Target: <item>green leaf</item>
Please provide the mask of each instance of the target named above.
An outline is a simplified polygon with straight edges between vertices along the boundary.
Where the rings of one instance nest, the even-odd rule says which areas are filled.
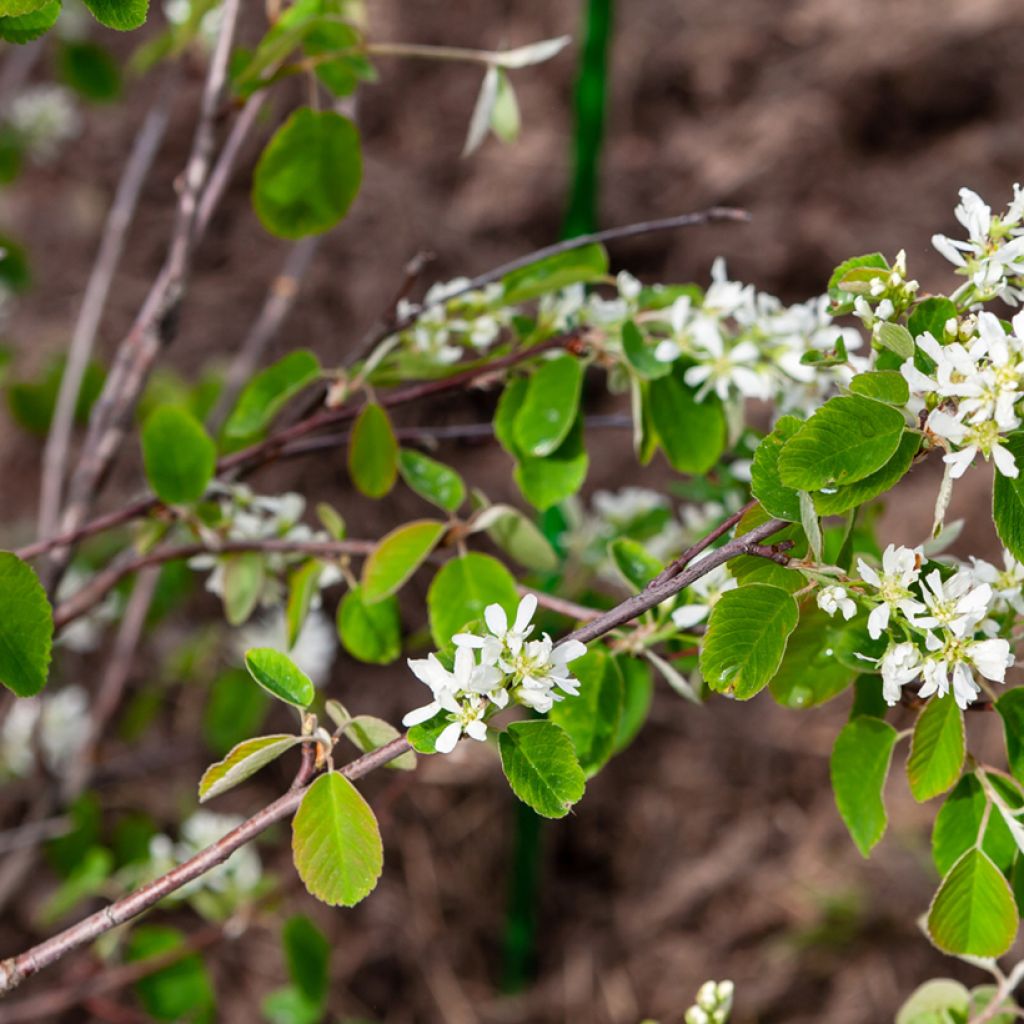
[[[846,260],[835,269],[829,280],[827,291],[833,305],[831,312],[836,315],[850,312],[853,308],[855,294],[844,289],[843,284],[850,285],[857,283],[856,273],[867,271],[868,277],[877,276],[874,271],[888,269],[888,263],[879,251]]]
[[[401,653],[401,627],[397,600],[393,597],[387,597],[368,605],[364,600],[361,588],[356,587],[346,593],[339,604],[337,622],[340,641],[347,652],[357,660],[370,664],[387,664],[398,658]]]
[[[37,8],[19,16],[8,16],[0,17],[0,38],[14,44],[25,44],[39,38],[55,24],[61,12],[61,0],[49,0]]]
[[[211,1010],[214,1005],[214,994],[211,982],[199,953],[190,953],[173,963],[138,980],[133,986],[146,1012],[158,1021],[178,1021],[192,1019],[201,1012]],[[134,963],[165,955],[184,947],[185,939],[180,931],[166,926],[143,924],[132,928],[127,940],[126,962]]]
[[[781,483],[798,490],[815,491],[860,480],[881,468],[896,452],[905,428],[904,416],[894,408],[859,395],[832,398],[814,414],[786,444],[779,456],[778,466]]]
[[[998,535],[1003,544],[1018,561],[1024,561],[1024,473],[1013,479],[997,472],[994,476],[993,491],[993,517]],[[1013,456],[1018,466],[1024,465],[1024,431],[1016,431],[1008,436],[1003,443]]]
[[[405,483],[421,497],[447,511],[454,512],[464,501],[466,494],[466,488],[461,476],[453,469],[415,450],[402,448],[399,454],[399,470]]]
[[[899,324],[886,322],[880,325],[877,334],[877,339],[882,347],[892,352],[901,359],[905,360],[913,357],[915,349],[913,337],[906,327]],[[868,391],[859,393],[870,394]]]
[[[580,693],[555,704],[548,715],[549,720],[562,727],[571,739],[580,765],[587,779],[595,775],[613,754],[623,705],[623,681],[616,662],[601,649],[594,648],[572,663],[572,673],[580,682]]]
[[[992,1000],[999,995],[999,991],[994,984],[975,986],[971,991],[966,1020],[971,1021],[979,1020],[982,1011],[991,1004]],[[1020,1018],[1018,1012],[1019,1006],[1010,995],[1004,997],[999,1006],[1000,1012],[988,1018],[988,1024],[1015,1024]]]
[[[849,386],[851,392],[888,404],[901,407],[907,403],[910,397],[909,386],[900,372],[892,370],[881,370],[861,373],[853,377]]]
[[[515,580],[504,566],[492,556],[471,552],[446,563],[436,574],[429,587],[427,600],[431,634],[437,647],[444,648],[451,645],[451,638],[470,623],[483,619],[485,608],[492,603],[497,603],[513,616],[519,600]]]
[[[7,400],[12,416],[24,429],[44,437],[50,429],[66,364],[66,358],[62,355],[47,364],[42,373],[33,380],[13,380],[7,387]],[[102,367],[93,360],[87,365],[80,387],[74,411],[75,424],[83,425],[87,422],[91,408],[102,390],[106,376]],[[5,245],[0,237],[0,249]]]
[[[677,361],[673,366],[673,374],[648,382],[648,398],[646,407],[663,450],[671,466],[679,472],[693,474],[706,474],[717,462],[725,448],[727,433],[726,419],[720,400],[713,394],[708,394],[700,403],[696,399],[694,390],[684,383],[682,376],[684,370]]]
[[[316,507],[317,517],[333,540],[343,540],[346,535],[346,526],[343,517],[331,506],[324,502],[319,502]]]
[[[899,1010],[894,1024],[956,1024],[960,1021],[966,1022],[968,1009],[969,993],[965,986],[957,981],[943,978],[929,980],[917,988]]]
[[[54,628],[51,608],[44,589],[34,571],[11,552],[0,552],[0,681],[18,697],[29,697],[39,692],[46,684],[50,662]]]
[[[362,600],[370,605],[396,592],[405,583],[436,547],[447,527],[445,523],[434,520],[418,520],[397,528],[383,537],[364,564],[362,576]]]
[[[942,882],[929,910],[927,928],[931,940],[943,952],[954,955],[981,957],[998,957],[1007,951],[1015,938],[1018,922],[1017,910],[1009,884],[986,854],[976,848],[965,853]]]
[[[256,551],[235,553],[224,556],[223,597],[225,612],[228,622],[235,627],[247,621],[257,606],[265,582],[266,566],[262,553]]]
[[[199,802],[203,803],[241,783],[301,741],[300,737],[279,734],[253,738],[240,743],[222,760],[208,767],[201,778],[199,785]]]
[[[121,91],[121,75],[117,64],[106,49],[95,44],[84,42],[61,42],[57,54],[57,68],[59,76],[65,83],[86,99],[98,103],[110,102],[119,98]]]
[[[620,537],[610,543],[608,547],[609,555],[621,575],[633,590],[640,591],[655,577],[661,572],[664,567],[661,562],[650,555],[640,542],[628,537]]]
[[[831,779],[837,806],[850,834],[862,855],[866,857],[885,832],[887,819],[882,793],[889,770],[893,751],[898,735],[894,728],[880,719],[863,716],[851,720],[838,735],[831,757]]]
[[[672,363],[658,359],[655,354],[656,343],[650,344],[645,336],[632,320],[626,320],[622,327],[622,338],[623,352],[630,367],[641,377],[648,380],[664,377],[672,372]]]
[[[742,701],[753,697],[772,679],[782,660],[788,638],[796,626],[799,618],[798,606],[792,596],[779,588],[758,583],[754,583],[724,593],[712,609],[700,655],[700,672],[707,683],[714,691],[731,694]]]
[[[289,975],[296,990],[313,1004],[322,1005],[327,997],[329,981],[329,963],[331,947],[327,939],[312,921],[304,915],[295,915],[286,921],[282,930],[282,939]]]
[[[297,871],[307,889],[313,896],[330,905],[354,906],[375,888],[383,867],[383,848],[377,823],[372,810],[351,782],[338,772],[329,772],[315,780],[308,789],[293,820],[293,856]]]
[[[576,357],[566,354],[543,362],[530,378],[522,403],[515,416],[514,429],[517,448],[524,457],[543,458],[555,452],[567,437],[577,417],[583,378],[583,365]]]
[[[754,451],[751,469],[751,492],[771,516],[793,522],[801,522],[801,513],[798,492],[782,483],[778,469],[779,457],[784,446],[802,426],[802,421],[795,416],[787,415],[779,418],[771,433],[762,440]]]
[[[344,728],[344,735],[363,753],[369,753],[399,738],[402,734],[386,721],[372,716],[360,715],[350,719]],[[415,752],[406,752],[387,763],[386,767],[393,770],[406,771],[415,770],[417,763]]]
[[[321,1024],[323,1017],[323,1007],[311,1002],[292,986],[286,986],[270,993],[261,1001],[260,1008],[265,1019],[271,1024]]]
[[[146,22],[150,0],[84,0],[85,4],[96,19],[106,27],[122,31],[132,30],[140,27]]]
[[[451,723],[451,719],[448,713],[440,712],[432,718],[409,729],[406,735],[408,741],[416,753],[431,755],[436,753],[436,741],[440,735]]]
[[[257,683],[273,696],[284,702],[300,708],[305,708],[312,702],[315,692],[312,682],[287,656],[270,648],[253,648],[245,652],[245,660],[246,668]]]
[[[1019,781],[1024,781],[1024,688],[1015,688],[1007,692],[996,702],[995,707],[1002,719],[1006,744],[1008,765],[1013,776]]]
[[[253,377],[243,390],[224,426],[225,436],[236,438],[248,438],[263,431],[287,402],[320,376],[321,370],[318,358],[308,350],[300,349],[290,353]]]
[[[523,457],[516,465],[513,476],[526,499],[536,508],[543,511],[569,498],[579,490],[586,478],[589,462],[587,452],[584,446],[583,416],[578,416],[567,437],[555,452],[544,458]]]
[[[505,305],[518,305],[551,291],[555,291],[577,283],[587,283],[602,280],[608,273],[608,258],[604,247],[597,243],[550,256],[508,274],[501,280],[504,293],[503,301]]]
[[[310,559],[289,575],[288,596],[285,614],[288,649],[293,648],[305,624],[313,599],[319,592],[318,585],[323,568],[318,560]]]
[[[169,504],[187,504],[200,500],[215,472],[217,455],[216,446],[198,420],[183,408],[171,405],[165,405],[157,408],[147,419],[142,429],[141,442],[146,475],[154,491],[160,499]]]
[[[908,329],[915,339],[925,333],[929,333],[937,340],[941,342],[944,338],[946,322],[957,317],[958,313],[956,305],[949,299],[945,297],[930,297],[917,304],[908,321]]]
[[[646,721],[652,703],[654,687],[652,669],[648,662],[640,658],[624,656],[616,656],[616,661],[623,679],[623,705],[614,745],[614,752],[618,753],[627,747],[634,739]]]
[[[499,737],[499,750],[504,773],[517,797],[541,816],[551,818],[564,817],[585,792],[585,777],[568,734],[553,721],[513,722]]]
[[[965,851],[977,845],[978,834],[985,816],[985,811],[988,801],[980,781],[971,773],[961,778],[945,800],[935,819],[931,839],[932,857],[939,874],[944,877]],[[1016,845],[1002,816],[994,810],[989,814],[982,849],[1002,871],[1010,870],[1017,850]]]
[[[353,481],[361,493],[371,498],[381,498],[389,492],[397,479],[398,469],[398,443],[386,412],[381,406],[375,403],[368,403],[361,411],[351,431],[348,454],[348,468]]]
[[[869,501],[888,491],[909,471],[920,448],[921,435],[908,429],[903,435],[895,454],[878,470],[857,482],[836,488],[828,493],[818,491],[813,496],[816,510],[823,516],[841,514]]]
[[[262,153],[254,172],[252,198],[258,217],[269,232],[282,238],[295,239],[327,231],[345,216],[360,187],[362,176],[362,163],[359,134],[352,121],[332,111],[318,112],[301,107],[278,129]]]
[[[5,17],[15,17],[30,13],[45,5],[48,0],[0,0],[0,16]]]
[[[948,790],[959,778],[965,756],[965,739],[963,715],[950,694],[942,698],[934,697],[919,715],[915,724],[907,766],[907,772],[911,790],[916,800],[923,802]]]

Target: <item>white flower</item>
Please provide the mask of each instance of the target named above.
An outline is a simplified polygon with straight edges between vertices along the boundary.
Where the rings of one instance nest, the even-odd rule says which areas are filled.
[[[542,713],[549,711],[555,702],[564,698],[555,691],[555,687],[572,696],[578,695],[579,682],[568,669],[568,663],[587,653],[585,645],[576,640],[568,640],[556,646],[546,633],[541,639],[526,643],[517,657],[499,662],[499,666],[513,681],[510,685],[515,685],[514,695],[518,701]]]
[[[43,165],[51,163],[57,156],[62,146],[80,133],[82,121],[68,89],[55,85],[39,85],[30,87],[14,97],[9,107],[8,120],[11,126],[21,138],[30,157],[35,163]]]
[[[88,719],[89,701],[86,690],[73,684],[61,690],[38,697],[18,700],[10,710],[0,730],[0,763],[11,775],[22,776],[30,774],[35,763],[37,745],[47,769],[52,775],[59,778],[78,754],[86,740],[89,724]]]
[[[930,413],[926,428],[935,436],[960,447],[943,456],[943,462],[950,466],[950,476],[954,479],[960,478],[980,452],[987,461],[991,458],[1000,474],[1010,478],[1017,478],[1019,471],[1012,453],[1001,443],[1003,439],[995,421],[990,420],[975,424],[964,424],[958,419],[940,409],[935,409]]]
[[[892,610],[899,610],[909,618],[925,610],[925,606],[912,597],[909,587],[919,579],[922,554],[919,549],[898,548],[890,543],[883,553],[881,575],[859,558],[857,566],[861,579],[877,589],[880,602],[870,613],[867,624],[869,636],[877,640],[888,626]]]
[[[818,606],[830,616],[834,616],[837,612],[841,612],[844,619],[848,621],[854,617],[857,610],[856,604],[849,596],[847,591],[842,586],[832,585],[823,588],[818,594],[816,600]]]
[[[971,557],[973,576],[978,582],[990,585],[994,593],[993,611],[1003,611],[1008,607],[1020,614],[1024,614],[1024,565],[1016,560],[1009,551],[1003,550],[1004,569],[1000,571],[993,565],[983,560]]]
[[[234,635],[235,650],[241,658],[248,649],[267,647],[286,652],[291,660],[319,687],[327,681],[337,650],[337,633],[333,624],[322,611],[315,608],[310,610],[293,646],[289,650],[287,642],[287,626],[285,614],[281,607],[249,623]]]
[[[760,359],[760,351],[752,341],[742,341],[731,348],[726,348],[721,334],[716,331],[704,335],[699,342],[703,350],[696,358],[706,360],[686,369],[684,376],[685,382],[692,387],[698,387],[696,398],[699,402],[712,390],[723,400],[727,399],[734,388],[743,397],[767,399],[769,395],[765,379],[754,367]]]
[[[924,684],[919,691],[919,696],[925,698],[936,694],[941,697],[949,692],[951,679],[954,699],[961,709],[966,708],[981,691],[973,676],[972,668],[991,681],[1004,683],[1006,668],[1015,663],[1006,639],[965,640],[948,633],[941,639],[933,633],[927,633],[926,646],[930,652],[923,664]]]
[[[920,652],[913,643],[903,642],[889,647],[880,661],[880,665],[883,687],[883,697],[891,707],[899,702],[902,687],[919,676],[921,672],[922,660]]]
[[[473,634],[456,634],[452,639],[456,646],[481,650],[481,660],[483,664],[494,665],[506,652],[513,657],[519,653],[525,640],[533,630],[532,619],[537,607],[537,597],[533,594],[527,594],[520,601],[514,622],[510,629],[505,610],[497,603],[485,607],[484,618],[491,635],[482,638]]]
[[[677,607],[672,613],[672,619],[677,628],[684,631],[693,627],[706,619],[714,606],[724,593],[737,587],[738,583],[737,579],[730,576],[724,564],[716,567],[706,574],[693,582],[687,589],[687,593],[698,600]],[[699,564],[698,560],[692,564]]]
[[[921,590],[928,613],[917,617],[907,616],[915,627],[922,629],[932,629],[941,626],[961,638],[973,632],[987,613],[992,597],[992,589],[988,583],[977,583],[972,573],[965,570],[960,570],[944,582],[937,568],[924,578]]]

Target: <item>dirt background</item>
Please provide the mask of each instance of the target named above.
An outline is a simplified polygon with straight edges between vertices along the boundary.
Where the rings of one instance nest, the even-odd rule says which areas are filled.
[[[415,778],[372,777],[364,788],[381,816],[388,862],[379,892],[351,913],[327,912],[298,890],[286,904],[314,915],[335,943],[331,1019],[357,1018],[391,1024],[635,1023],[646,1016],[677,1022],[703,979],[730,977],[738,984],[736,1024],[885,1022],[914,985],[941,973],[984,979],[934,952],[913,925],[935,887],[926,831],[936,807],[916,808],[898,770],[888,787],[892,829],[869,863],[860,860],[831,803],[827,758],[848,698],[808,713],[783,712],[765,695],[745,707],[719,700],[697,710],[665,691],[635,745],[604,769],[570,819],[544,827],[535,983],[516,996],[500,995],[501,949],[517,810],[489,751],[477,747],[424,765]],[[1024,6],[1006,0],[798,1],[632,0],[618,11],[601,205],[604,226],[723,203],[746,206],[754,216],[749,226],[704,228],[615,245],[612,259],[648,281],[705,281],[712,256],[725,254],[733,274],[792,301],[820,293],[834,264],[853,253],[904,248],[924,290],[948,284],[949,268],[928,244],[933,231],[952,231],[957,187],[967,183],[1000,207],[1024,171]],[[525,125],[521,142],[458,159],[479,75],[461,66],[382,60],[381,81],[358,98],[366,158],[366,183],[348,219],[325,240],[274,353],[309,345],[327,362],[340,359],[387,307],[407,259],[423,248],[436,253],[435,277],[477,272],[557,238],[568,179],[574,47],[558,60],[516,76]],[[51,169],[34,172],[0,197],[3,228],[28,244],[38,286],[18,304],[8,330],[24,374],[65,344],[124,154],[156,88],[148,79],[134,85],[126,105],[86,112],[86,131]],[[255,141],[202,248],[170,364],[189,376],[234,352],[288,248],[261,232],[246,199]],[[511,45],[578,30],[578,3],[370,0],[373,37],[472,46]],[[162,259],[173,202],[172,182],[187,151],[199,80],[193,72],[178,90],[172,129],[151,176],[102,330],[102,351],[111,353]],[[170,693],[166,727],[146,745],[181,750],[188,763],[139,770],[100,793],[110,807],[144,807],[169,827],[179,819],[206,756],[191,737],[203,694],[187,686]],[[274,917],[209,953],[224,1022],[254,1020],[259,998],[284,980]],[[423,512],[406,494],[370,511],[352,500],[335,456],[290,463],[255,482],[335,501],[357,535]],[[5,422],[0,432],[0,538],[6,546],[32,536],[40,447]],[[340,657],[329,692],[357,709],[398,716],[418,694],[406,673],[358,666]],[[892,540],[918,542],[929,524],[936,479],[923,473],[907,482],[885,520]],[[591,486],[666,482],[663,468],[637,472],[624,438],[594,444]],[[447,452],[492,497],[512,497],[506,459],[488,446]],[[0,925],[0,953],[19,949],[32,937],[31,912],[54,882],[42,872]],[[132,682],[140,686],[178,638],[218,611],[199,600],[167,636],[146,638]],[[991,552],[983,479],[959,490],[953,512],[968,518],[969,551]],[[473,395],[413,414],[420,423],[482,419],[490,398]],[[271,773],[222,804],[247,813],[280,790],[288,775]],[[998,752],[995,716],[972,715],[972,745]],[[109,507],[134,488],[137,467],[130,452],[104,500]],[[283,831],[260,851],[294,890]],[[26,993],[65,984],[82,969],[80,956],[26,987]],[[102,661],[62,662],[63,680],[90,682]],[[115,998],[122,1020],[138,1019],[128,994]],[[112,1019],[75,1011],[61,1020]]]

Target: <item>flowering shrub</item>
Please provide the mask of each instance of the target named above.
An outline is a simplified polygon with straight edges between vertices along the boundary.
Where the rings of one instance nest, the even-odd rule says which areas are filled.
[[[98,846],[61,888],[59,906],[102,893],[114,902],[0,966],[1,991],[171,896],[213,920],[237,921],[272,887],[248,843],[276,822],[291,818],[293,863],[307,890],[329,905],[353,906],[374,891],[385,857],[376,817],[354,782],[381,766],[413,772],[420,756],[453,756],[467,738],[489,747],[516,796],[541,816],[563,818],[584,795],[587,781],[627,748],[645,721],[656,680],[695,704],[769,696],[795,713],[852,692],[850,717],[836,739],[830,766],[836,806],[859,850],[867,857],[888,827],[883,791],[898,745],[909,739],[905,775],[917,801],[941,798],[931,844],[940,883],[922,926],[937,948],[992,971],[996,984],[971,990],[940,980],[916,991],[900,1013],[901,1024],[1009,1018],[1022,969],[997,966],[1018,934],[1024,866],[1024,689],[1011,685],[1024,600],[1024,313],[1004,314],[1024,299],[1024,193],[1018,185],[1002,215],[966,188],[955,211],[968,239],[933,238],[963,280],[947,294],[922,295],[902,253],[858,255],[835,268],[822,295],[792,306],[730,278],[723,259],[713,263],[708,284],[645,284],[624,270],[612,275],[603,235],[564,242],[477,277],[432,284],[419,302],[403,294],[381,328],[340,366],[299,348],[260,370],[263,340],[239,357],[237,383],[169,384],[150,372],[172,335],[189,268],[238,146],[216,148],[219,105],[230,95],[250,131],[264,93],[301,74],[318,103],[292,110],[266,143],[253,175],[254,211],[269,233],[302,243],[342,221],[363,180],[360,134],[344,103],[386,54],[472,61],[485,73],[466,150],[519,129],[510,73],[558,54],[565,39],[496,52],[378,43],[367,38],[360,5],[340,0],[272,4],[257,46],[232,52],[239,0],[167,4],[168,27],[136,56],[140,68],[192,51],[208,62],[207,82],[165,267],[92,399],[80,457],[69,465],[67,444],[89,361],[90,330],[55,374],[21,394],[49,434],[44,523],[39,540],[0,555],[0,680],[17,698],[0,731],[0,772],[21,779],[43,770],[62,781],[71,806],[87,781],[96,744],[120,698],[122,645],[131,652],[154,598],[154,569],[187,566],[222,603],[238,665],[222,688],[291,707],[292,729],[266,736],[233,719],[216,730],[222,755],[198,780],[198,801],[212,801],[283,755],[301,757],[293,788],[246,820],[196,810],[171,837],[153,834],[121,865]],[[342,445],[353,489],[373,503],[406,486],[430,511],[377,537],[351,538],[340,512],[296,494],[262,495],[237,479],[265,463]],[[439,455],[443,435],[395,429],[390,410],[472,387],[494,393],[493,433],[522,500],[498,504]],[[584,380],[623,396],[639,465],[662,457],[677,477],[672,496],[632,486],[583,499],[593,434],[607,426],[584,410]],[[408,663],[405,727],[348,709],[325,688],[338,646],[366,665]],[[946,521],[954,481],[993,462],[992,515],[1003,549],[1000,564],[948,554],[960,526]],[[312,961],[264,1006],[271,1020],[323,1017],[328,955],[311,923],[295,917],[284,926],[285,953]],[[942,464],[934,510],[911,548],[878,535],[872,509],[920,462]],[[48,91],[24,93],[7,118],[30,159],[44,162],[79,129],[73,110]],[[77,684],[45,692],[54,645],[93,650],[117,620],[110,685],[91,700]],[[92,508],[136,408],[147,495],[101,515]],[[42,35],[61,15],[58,0],[0,0],[0,35],[17,44]],[[1005,758],[994,764],[967,750],[964,713],[993,708],[1005,727]],[[687,1024],[723,1024],[732,1012],[732,983],[706,983],[683,1017]],[[146,4],[86,1],[101,23],[124,30],[144,21]],[[413,577],[430,578],[425,609],[409,623],[395,597]],[[141,927],[129,951],[167,952],[179,938]],[[75,555],[81,540],[126,526],[98,560]],[[655,229],[742,218],[738,211],[714,210],[653,225]],[[194,1008],[211,1007],[205,981]],[[358,681],[343,696],[358,709]],[[678,714],[712,713],[680,704]]]

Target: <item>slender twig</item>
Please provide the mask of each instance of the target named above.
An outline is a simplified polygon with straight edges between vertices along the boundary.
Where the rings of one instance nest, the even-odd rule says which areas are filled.
[[[538,249],[493,268],[469,280],[460,288],[446,294],[443,299],[413,307],[407,315],[397,319],[377,333],[368,347],[380,342],[389,335],[412,326],[425,312],[500,280],[508,274],[531,265],[543,259],[590,245],[659,232],[718,222],[747,222],[751,215],[745,210],[728,207],[713,207],[708,209],[665,218],[639,222],[572,237]]]
[[[302,280],[319,244],[320,236],[311,236],[298,242],[290,249],[283,266],[271,285],[261,310],[241,345],[225,376],[224,386],[209,420],[210,429],[215,431],[220,427],[242,389],[253,374],[262,359],[268,345],[293,307]]]
[[[185,560],[201,554],[225,555],[234,553],[251,552],[303,554],[313,557],[334,558],[344,555],[366,556],[377,546],[373,541],[349,539],[341,541],[290,541],[285,538],[224,541],[216,547],[207,542],[158,548],[132,558],[117,562],[95,575],[72,596],[55,608],[53,615],[55,629],[59,629],[89,611],[124,579],[139,571],[173,561]]]
[[[70,482],[68,504],[62,519],[62,532],[72,532],[81,525],[120,445],[132,409],[159,350],[173,337],[197,236],[196,228],[203,188],[207,182],[215,144],[215,121],[227,78],[229,56],[242,0],[226,0],[220,32],[211,57],[190,154],[182,176],[176,214],[166,260],[129,332],[120,345],[102,391],[91,416],[81,458]],[[66,565],[70,552],[62,550],[53,557],[55,576]]]
[[[92,268],[72,335],[53,419],[44,452],[38,530],[40,537],[53,533],[58,519],[71,432],[82,379],[90,359],[106,302],[124,247],[125,240],[143,186],[166,131],[175,82],[168,78],[137,134],[107,218],[95,262]]]
[[[536,590],[523,586],[518,586],[517,590],[522,597],[528,594],[535,596],[539,605],[575,621],[586,622],[594,620],[600,617],[602,613],[600,610],[581,605],[545,592]]]
[[[171,871],[25,952],[0,963],[0,994],[10,991],[26,978],[55,962],[79,946],[132,919],[180,888],[223,862],[236,850],[277,822],[291,816],[300,805],[309,786],[290,790],[217,841]],[[645,590],[564,637],[587,642],[603,636],[677,593],[717,566],[739,555],[755,553],[763,541],[787,525],[784,521],[773,519],[715,550],[696,565],[675,576],[659,587]],[[378,749],[351,762],[339,770],[350,779],[360,778],[412,749],[406,737],[399,737]]]
[[[1020,961],[1010,970],[1009,974],[1001,979],[990,999],[980,1013],[970,1019],[969,1024],[988,1024],[1001,1014],[1008,1011],[1014,1012],[1016,1008],[1006,1006],[1007,1000],[1011,999],[1015,991],[1024,980],[1024,961]]]

